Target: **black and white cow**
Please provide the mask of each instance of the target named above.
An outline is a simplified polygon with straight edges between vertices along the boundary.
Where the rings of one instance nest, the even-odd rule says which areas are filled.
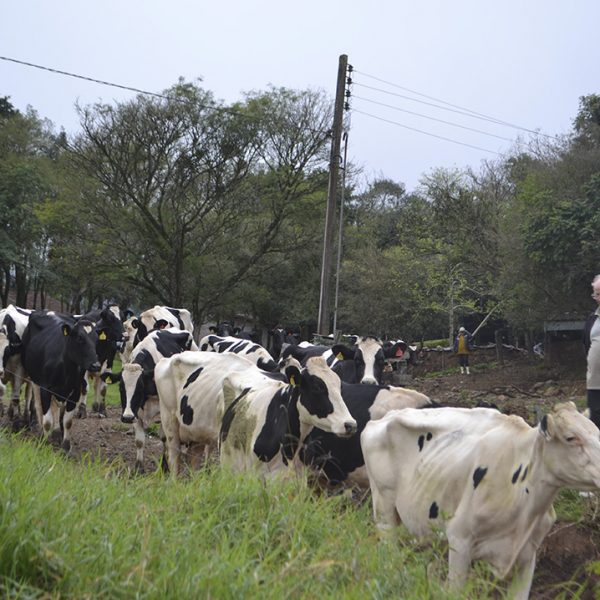
[[[20,308],[11,304],[0,312],[0,325],[5,328],[8,344],[2,355],[4,373],[2,377],[4,383],[11,382],[12,391],[7,414],[12,419],[20,415],[20,400],[22,387],[26,382],[26,374],[21,360],[22,338],[33,310]],[[29,421],[29,403],[26,398],[23,416]],[[28,389],[26,397],[30,395]]]
[[[124,364],[120,374],[105,374],[112,382],[120,381],[120,392],[122,413],[120,421],[133,425],[135,434],[136,454],[135,470],[143,473],[143,460],[145,440],[145,431],[159,412],[159,405],[154,376],[154,370],[157,363],[163,358],[189,350],[198,351],[190,331],[183,331],[177,328],[169,328],[151,331],[132,351],[130,362]]]
[[[267,371],[274,372],[278,370],[278,364],[266,349],[260,345],[249,340],[240,339],[232,336],[224,337],[209,334],[201,339],[199,343],[199,349],[202,351],[210,351],[220,353],[230,353],[237,354],[246,358],[255,364],[261,369]]]
[[[339,376],[342,380],[348,383],[382,384],[385,357],[380,340],[372,336],[357,337],[354,347],[339,343],[330,347],[322,345],[304,346],[289,346],[282,353],[282,357],[292,356],[304,364],[307,359],[312,356],[323,356],[329,365]]]
[[[112,370],[114,360],[118,347],[122,343],[124,330],[120,315],[120,310],[117,304],[111,304],[102,309],[97,309],[76,317],[86,319],[96,323],[96,329],[98,333],[98,340],[96,348],[98,359],[102,366],[100,373],[87,371],[80,399],[78,416],[84,419],[87,415],[87,394],[90,387],[94,389],[94,397],[92,407],[92,411],[102,417],[106,417],[105,399],[107,390],[105,382],[101,375]]]
[[[299,442],[315,424],[339,435],[351,435],[356,429],[356,423],[349,413],[340,395],[340,381],[321,358],[312,358],[303,369],[289,366],[286,374],[289,381],[281,381],[281,374],[264,372],[244,358],[233,354],[200,353],[193,355],[186,353],[161,361],[155,371],[161,407],[161,420],[166,440],[166,454],[171,472],[177,475],[180,449],[181,444],[197,443],[212,444],[219,438],[221,462],[239,468],[259,465],[270,471],[291,461],[297,451]]]
[[[559,404],[532,429],[521,417],[504,415],[493,409],[446,408],[391,411],[381,419],[369,422],[360,437],[370,483],[375,521],[383,531],[402,524],[416,537],[436,536],[442,531],[448,539],[449,557],[448,580],[458,593],[466,581],[473,562],[479,560],[489,561],[496,575],[503,578],[512,575],[510,597],[522,600],[528,598],[535,567],[536,553],[556,519],[553,502],[562,487],[591,492],[600,489],[600,431],[590,420],[578,412],[573,402]]]
[[[34,312],[30,315],[28,325],[23,335],[21,357],[26,373],[33,383],[33,391],[38,421],[46,437],[50,434],[51,430],[63,430],[62,445],[66,451],[70,450],[70,432],[74,413],[80,394],[85,371],[99,372],[101,367],[96,352],[98,337],[95,323],[84,319],[77,320],[69,315],[62,315],[52,312],[44,313]],[[64,412],[58,417],[58,405],[56,401],[64,403]]]
[[[303,463],[317,468],[332,485],[347,483],[366,489],[369,485],[360,442],[360,434],[370,420],[380,419],[391,410],[407,408],[419,408],[433,405],[429,397],[417,391],[399,387],[374,385],[350,384],[342,382],[341,392],[343,400],[357,423],[357,432],[348,438],[341,438],[315,427],[305,439],[300,456]]]
[[[169,327],[173,327],[193,333],[194,327],[190,311],[183,308],[177,308],[155,305],[154,307],[146,310],[140,314],[139,318],[132,320],[131,325],[136,331],[134,346],[145,338],[151,330]]]

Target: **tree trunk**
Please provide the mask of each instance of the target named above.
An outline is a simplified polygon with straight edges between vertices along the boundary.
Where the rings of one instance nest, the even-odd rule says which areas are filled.
[[[28,284],[26,270],[20,265],[15,265],[15,277],[16,291],[15,304],[20,307],[26,308],[27,304]]]
[[[496,355],[498,363],[503,366],[503,361],[502,338],[502,329],[495,330]]]

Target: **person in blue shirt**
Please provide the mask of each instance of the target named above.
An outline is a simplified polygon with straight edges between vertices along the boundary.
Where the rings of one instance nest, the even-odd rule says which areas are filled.
[[[461,374],[470,374],[469,363],[469,356],[473,348],[472,336],[464,327],[460,327],[457,335],[454,341],[453,350],[458,356]]]

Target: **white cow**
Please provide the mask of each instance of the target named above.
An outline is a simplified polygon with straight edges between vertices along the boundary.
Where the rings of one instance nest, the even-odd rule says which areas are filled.
[[[401,522],[416,536],[427,536],[434,528],[445,531],[449,546],[449,582],[453,588],[463,586],[473,560],[487,560],[500,578],[513,572],[512,591],[515,598],[524,599],[528,597],[535,566],[536,552],[555,520],[552,503],[561,487],[596,491],[600,486],[600,433],[597,427],[577,411],[573,402],[558,405],[533,429],[521,417],[504,415],[493,409],[473,408],[406,409],[391,412],[380,420],[369,422],[362,433],[361,442],[371,488],[375,521],[383,530]]]
[[[261,369],[274,372],[278,370],[278,365],[269,352],[262,346],[250,340],[238,338],[233,336],[219,336],[214,334],[210,334],[203,337],[198,344],[200,350],[221,353],[232,353],[240,355],[254,363]]]

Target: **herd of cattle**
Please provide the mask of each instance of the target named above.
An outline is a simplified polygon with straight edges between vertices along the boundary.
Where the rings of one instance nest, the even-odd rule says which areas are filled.
[[[163,466],[176,478],[183,449],[191,444],[217,449],[220,462],[236,470],[257,469],[266,474],[284,471],[303,465],[315,469],[334,484],[345,483],[371,489],[375,521],[382,532],[402,522],[414,535],[425,536],[436,530],[444,530],[449,543],[449,582],[458,589],[464,584],[473,560],[487,560],[501,578],[512,572],[512,592],[516,598],[527,598],[534,572],[536,552],[555,519],[552,501],[563,486],[591,492],[600,489],[600,433],[593,423],[577,411],[573,403],[559,404],[533,428],[519,417],[488,408],[441,407],[417,391],[382,384],[385,361],[406,351],[403,342],[385,345],[372,336],[357,338],[354,345],[317,346],[286,337],[284,330],[275,330],[271,352],[239,332],[216,330],[195,343],[190,311],[158,306],[124,319],[115,305],[80,316],[22,309],[11,305],[0,311],[0,352],[2,356],[2,380],[13,384],[7,413],[10,419],[33,411],[45,436],[60,436],[64,450],[70,450],[74,414],[87,415],[87,390],[94,391],[93,411],[105,416],[106,385],[119,381],[122,420],[135,428],[136,469],[143,469],[145,430],[160,415],[164,452]],[[115,353],[121,352],[122,371],[112,372]]]

